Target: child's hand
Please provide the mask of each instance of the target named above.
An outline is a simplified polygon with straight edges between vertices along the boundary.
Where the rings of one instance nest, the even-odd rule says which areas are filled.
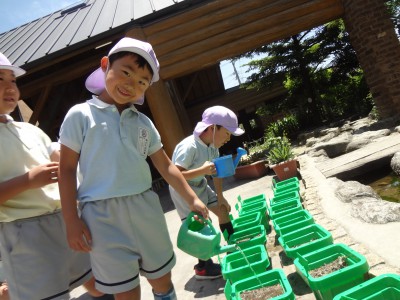
[[[53,162],[46,164],[37,166],[32,168],[27,174],[28,178],[28,182],[29,188],[33,189],[34,188],[39,188],[46,185],[57,182],[58,180],[58,173],[59,163],[57,162]]]
[[[216,169],[215,164],[209,161],[206,161],[202,166],[203,171],[205,175],[216,175],[217,173]]]
[[[196,212],[202,215],[204,219],[208,219],[209,217],[209,212],[207,207],[206,206],[200,199],[196,198],[196,199],[193,203],[191,207],[190,207],[192,211]]]
[[[91,251],[91,246],[92,240],[90,232],[86,224],[79,218],[78,218],[72,222],[67,222],[67,237],[69,245],[71,249],[76,251],[87,252]]]

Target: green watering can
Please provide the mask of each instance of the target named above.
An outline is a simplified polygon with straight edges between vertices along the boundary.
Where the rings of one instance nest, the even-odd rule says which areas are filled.
[[[236,245],[230,245],[222,246],[220,245],[221,239],[221,233],[215,229],[210,220],[206,220],[201,216],[193,212],[191,212],[181,226],[178,234],[177,243],[177,247],[183,251],[193,256],[202,260],[207,260],[213,256],[227,252],[231,252],[236,251]],[[194,215],[198,215],[198,220],[195,219]]]

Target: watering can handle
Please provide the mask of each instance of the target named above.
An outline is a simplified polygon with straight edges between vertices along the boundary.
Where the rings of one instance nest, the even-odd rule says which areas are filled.
[[[192,217],[197,216],[199,221],[202,222],[208,226],[212,226],[211,220],[210,219],[206,219],[201,215],[195,212],[190,212],[190,213],[187,218],[187,219],[191,219]]]

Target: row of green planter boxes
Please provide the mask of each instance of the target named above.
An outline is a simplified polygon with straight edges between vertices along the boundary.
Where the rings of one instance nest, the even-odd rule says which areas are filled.
[[[313,218],[309,212],[303,208],[297,187],[298,179],[293,178],[278,183],[273,182],[274,197],[270,200],[269,213],[274,229],[279,236],[278,240],[287,256],[293,259],[296,271],[313,291],[317,300],[363,300],[367,299],[382,300],[389,300],[400,299],[400,276],[395,274],[384,274],[373,279],[367,281],[369,268],[366,258],[346,245],[340,243],[334,244],[331,233],[320,225],[314,223]]]
[[[221,263],[223,276],[226,280],[225,295],[228,300],[251,299],[243,294],[263,288],[267,299],[295,299],[291,286],[281,269],[267,270],[270,264],[265,246],[266,240],[266,233],[269,229],[269,217],[278,236],[278,240],[288,257],[292,258],[297,272],[313,291],[316,299],[328,300],[329,299],[340,300],[363,299],[384,300],[400,299],[400,276],[393,274],[385,274],[370,280],[366,281],[369,267],[365,257],[343,244],[333,244],[333,239],[331,233],[319,225],[314,223],[314,219],[308,211],[303,208],[299,194],[299,183],[297,178],[292,178],[281,182],[273,182],[274,197],[269,201],[271,205],[267,206],[267,202],[264,194],[246,199],[238,197],[239,203],[236,207],[239,217],[231,220],[236,232],[228,239],[228,244],[237,244],[241,250],[227,255],[223,259]],[[337,261],[341,261],[341,268],[321,276],[314,273]],[[278,286],[280,291],[275,293]]]
[[[231,220],[235,231],[228,240],[228,244],[236,244],[239,250],[235,252],[228,254],[220,261],[222,273],[226,283],[224,291],[227,300],[253,299],[256,297],[249,295],[245,296],[246,293],[250,293],[261,288],[270,289],[264,293],[270,295],[264,299],[283,299],[294,300],[295,298],[291,287],[282,269],[268,270],[270,263],[268,254],[265,245],[267,241],[267,233],[269,230],[269,223],[267,201],[264,193],[250,198],[242,199],[239,195],[236,207],[238,214],[238,218]],[[275,293],[279,293],[278,297],[270,297]],[[278,292],[275,291],[278,287]]]

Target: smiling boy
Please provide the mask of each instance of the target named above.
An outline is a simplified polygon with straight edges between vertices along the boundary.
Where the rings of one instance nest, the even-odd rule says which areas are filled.
[[[171,279],[171,270],[175,263],[175,258],[164,215],[157,194],[151,190],[152,179],[150,169],[146,159],[148,155],[158,171],[183,197],[191,210],[199,212],[208,218],[208,210],[191,189],[180,172],[171,162],[163,150],[160,135],[149,118],[137,110],[133,104],[143,104],[144,94],[151,84],[159,79],[159,65],[151,44],[131,38],[123,38],[110,50],[109,54],[101,59],[101,67],[89,76],[85,86],[96,95],[85,103],[72,107],[65,118],[60,131],[61,154],[60,167],[60,192],[70,248],[79,251],[90,252],[93,271],[96,281],[96,287],[101,291],[114,294],[116,299],[140,299],[139,274],[146,277],[153,289],[154,299],[171,300],[176,298]],[[79,162],[79,189],[75,179]],[[79,200],[81,212],[81,218],[74,203]]]

